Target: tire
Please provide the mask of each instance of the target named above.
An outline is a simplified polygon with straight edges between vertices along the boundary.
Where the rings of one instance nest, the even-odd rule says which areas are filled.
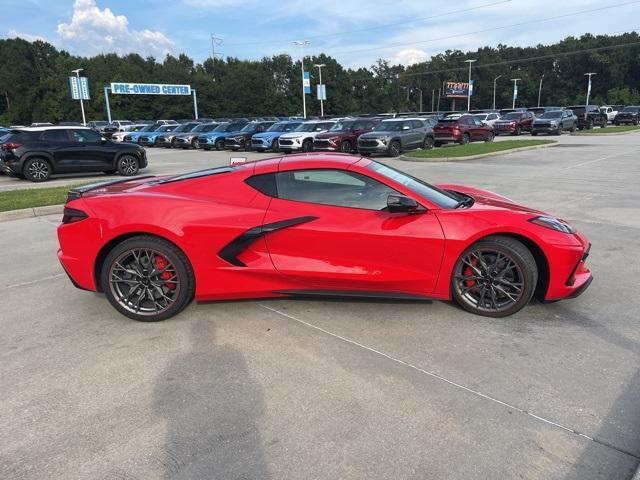
[[[363,152],[365,153],[361,153],[359,154],[363,157],[370,157],[371,155],[371,153],[367,152]]]
[[[182,251],[170,242],[153,236],[142,235],[130,238],[115,246],[107,255],[101,267],[100,284],[111,305],[122,314],[134,320],[148,322],[161,321],[176,315],[186,307],[194,297],[195,285],[194,275],[190,262]],[[160,272],[154,274],[159,268]],[[153,306],[152,312],[150,302]]]
[[[395,140],[390,143],[390,144],[388,148],[388,152],[389,156],[393,157],[397,157],[400,155],[401,151],[401,146],[399,141]]]
[[[286,154],[290,154],[293,152],[290,150],[284,150],[283,153]]]
[[[487,138],[485,140],[486,143],[489,143],[494,141],[495,136],[493,132],[489,132]]]
[[[538,134],[538,132],[532,131],[531,134],[533,136],[537,136]]]
[[[589,120],[589,122],[588,122],[586,127],[588,130],[593,129],[594,124],[593,121],[594,120]]]
[[[615,127],[616,126],[619,126],[620,125],[619,122],[614,122]]]
[[[133,155],[126,154],[119,157],[117,161],[117,170],[120,175],[125,176],[133,176],[137,174],[139,170],[139,160]]]
[[[522,132],[522,130],[520,126],[517,126],[515,131],[514,134],[516,136],[520,136]]]
[[[469,143],[470,143],[470,137],[468,133],[464,133],[460,141],[460,145],[465,145]]]
[[[346,140],[342,142],[340,146],[340,151],[343,153],[352,153],[353,149],[351,142],[352,141]]]
[[[433,149],[435,144],[434,139],[434,138],[428,135],[424,139],[422,147],[423,150],[429,150]]]
[[[264,149],[260,148],[255,150],[258,151],[256,152],[263,153],[264,151]]]
[[[200,147],[200,143],[198,138],[194,138],[191,143],[191,147],[194,149],[199,149]]]
[[[606,128],[608,125],[608,121],[606,120],[604,120],[600,127],[602,128]]]
[[[510,237],[498,236],[490,236],[475,243],[463,252],[454,267],[451,278],[451,290],[453,299],[464,309],[474,314],[491,317],[504,317],[516,313],[529,303],[535,291],[538,278],[537,266],[532,254],[522,243]]]
[[[434,144],[435,147],[440,147],[444,144],[441,142],[437,142],[437,140]]]
[[[634,127],[635,126],[638,126],[639,122],[638,118],[637,120],[636,118],[633,122]]]
[[[303,141],[301,150],[303,151],[301,152],[312,152],[313,150],[313,141],[309,139],[307,139]]]
[[[561,135],[562,131],[562,127],[560,126],[559,126],[554,133],[554,135]]]
[[[215,149],[219,151],[222,150],[224,150],[224,143],[225,145],[224,139],[218,139],[215,143]]]
[[[49,180],[52,172],[52,168],[50,164],[46,159],[38,157],[31,158],[26,161],[23,167],[23,174],[26,179],[32,182],[44,182]]]
[[[274,139],[272,143],[272,150],[275,154],[275,152],[279,152],[279,141],[278,139]]]

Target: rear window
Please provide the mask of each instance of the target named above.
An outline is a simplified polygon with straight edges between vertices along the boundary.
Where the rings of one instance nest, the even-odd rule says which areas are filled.
[[[632,112],[632,113],[640,111],[640,107],[636,106],[628,106],[630,107],[625,107],[623,110],[623,112]]]
[[[512,113],[508,113],[503,117],[501,118],[508,120],[515,120],[520,119],[523,115],[522,113],[518,112],[510,112]]]

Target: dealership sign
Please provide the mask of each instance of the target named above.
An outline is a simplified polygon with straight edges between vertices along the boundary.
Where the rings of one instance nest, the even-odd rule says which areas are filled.
[[[111,83],[111,92],[114,94],[140,94],[163,95],[191,95],[192,90],[190,85],[162,84],[132,83]]]
[[[445,82],[445,97],[450,98],[466,98],[470,95],[473,95],[473,84],[470,91],[469,82]]]

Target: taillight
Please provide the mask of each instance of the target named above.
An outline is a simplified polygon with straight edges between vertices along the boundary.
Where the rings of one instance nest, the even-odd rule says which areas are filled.
[[[84,212],[80,210],[71,208],[66,208],[65,206],[63,213],[62,224],[68,224],[78,222],[84,219],[88,218],[88,215]]]
[[[17,149],[23,145],[21,143],[13,142],[6,142],[8,143],[4,143],[4,148],[7,150],[13,150]]]

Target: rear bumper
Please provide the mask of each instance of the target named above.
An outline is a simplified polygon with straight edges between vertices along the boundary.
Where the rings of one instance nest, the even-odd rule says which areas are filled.
[[[457,136],[444,134],[435,134],[434,136],[434,140],[435,142],[446,143],[459,142],[461,138],[461,136]]]

